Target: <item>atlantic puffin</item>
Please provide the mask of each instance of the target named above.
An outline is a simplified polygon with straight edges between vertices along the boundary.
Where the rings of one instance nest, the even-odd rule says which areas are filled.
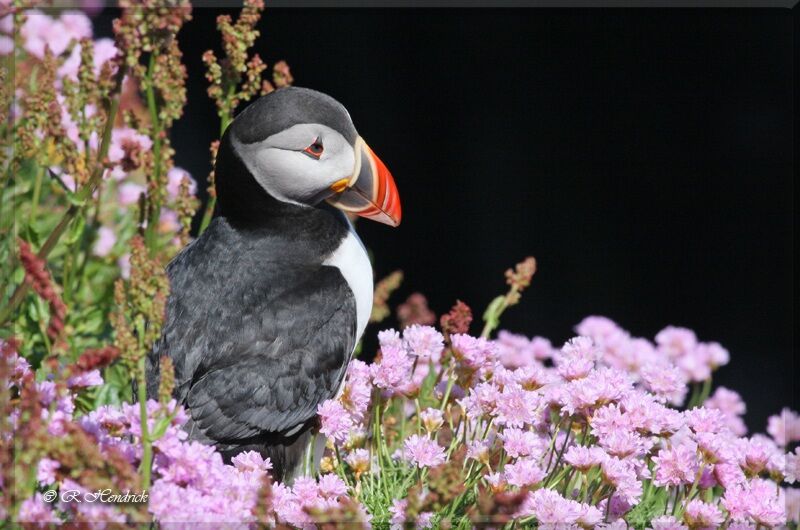
[[[227,461],[243,451],[254,450],[271,459],[275,480],[288,480],[297,474],[314,433],[318,405],[339,392],[352,353],[366,327],[372,306],[373,272],[368,256],[345,211],[396,227],[401,221],[401,207],[397,188],[392,175],[357,132],[345,107],[328,95],[307,88],[286,87],[260,97],[236,117],[221,138],[215,168],[218,207],[207,230],[179,253],[167,267],[170,289],[162,335],[147,357],[147,395],[157,394],[160,356],[169,356],[173,360],[176,383],[173,395],[191,416],[186,426],[189,439],[215,445]]]

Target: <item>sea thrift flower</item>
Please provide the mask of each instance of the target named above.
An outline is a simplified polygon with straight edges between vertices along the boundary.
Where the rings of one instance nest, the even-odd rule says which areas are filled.
[[[503,442],[503,447],[508,455],[513,458],[524,456],[540,456],[543,450],[542,442],[535,432],[513,428],[506,428],[500,436]]]
[[[688,527],[678,522],[676,518],[671,516],[664,515],[657,517],[651,521],[651,530],[688,530]]]
[[[702,404],[704,407],[718,410],[724,414],[725,418],[725,427],[737,436],[744,436],[747,432],[747,428],[741,417],[746,411],[746,406],[740,395],[736,392],[724,387],[718,387],[714,394]]]
[[[524,487],[537,484],[543,480],[546,474],[536,461],[531,459],[524,458],[512,463],[506,464],[504,471],[507,482],[512,485],[520,487]]]
[[[477,461],[486,464],[489,462],[489,454],[490,447],[489,442],[482,440],[476,440],[467,443],[467,450],[466,457]]]
[[[399,391],[401,387],[407,383],[414,363],[413,358],[409,356],[403,348],[393,347],[388,345],[381,348],[381,358],[380,362],[371,366],[371,372],[374,384],[378,387],[391,391]]]
[[[421,468],[437,466],[445,462],[445,454],[444,449],[433,440],[414,434],[405,441],[404,448],[404,458],[411,463],[416,465]]]
[[[403,334],[403,340],[410,353],[420,358],[420,360],[426,362],[431,359],[434,362],[438,362],[444,347],[444,336],[431,326],[422,326],[415,324],[404,329]]]
[[[605,452],[601,449],[597,447],[588,446],[576,446],[569,447],[563,457],[566,462],[575,468],[580,471],[585,472],[595,466],[599,466],[604,460],[606,456]]]
[[[642,378],[648,390],[650,391],[661,400],[674,404],[679,405],[683,402],[687,393],[687,380],[682,370],[672,365],[663,365],[653,364],[643,368],[641,372]]]
[[[722,432],[725,428],[725,418],[723,413],[718,410],[704,407],[699,407],[689,410],[684,413],[687,421],[687,425],[696,433],[709,433],[716,434]]]
[[[231,462],[236,469],[242,471],[268,471],[273,468],[270,458],[264,459],[261,454],[255,451],[247,451],[242,453],[241,453],[231,459]]]
[[[690,484],[694,481],[699,468],[696,448],[688,444],[677,444],[669,448],[661,449],[653,460],[656,472],[654,483],[660,486],[678,486],[684,484]]]
[[[617,494],[627,503],[633,505],[637,503],[640,499],[642,494],[642,484],[637,479],[636,472],[631,462],[617,458],[609,455],[601,464],[602,477],[604,481],[615,489]]]
[[[720,525],[724,522],[725,518],[721,511],[714,505],[696,499],[691,501],[686,505],[684,515],[684,521],[692,528],[714,528]]]
[[[322,426],[320,428],[320,432],[337,441],[344,441],[353,425],[352,419],[347,411],[338,400],[327,400],[318,406],[318,413],[321,419]]]
[[[420,413],[420,418],[424,427],[429,434],[439,429],[443,423],[443,412],[437,409],[429,408]]]
[[[585,377],[595,368],[595,362],[601,357],[601,351],[595,346],[593,341],[588,337],[576,337],[565,343],[560,352],[554,356],[555,363],[559,374],[569,381]]]
[[[474,369],[482,368],[490,364],[496,356],[496,346],[490,341],[484,338],[477,338],[463,334],[451,335],[451,341],[455,356],[467,366]]]
[[[360,447],[351,452],[345,459],[357,476],[364,473],[370,469],[371,463],[371,457],[369,451]]]
[[[17,522],[22,523],[37,523],[41,524],[48,523],[60,523],[61,521],[52,510],[49,505],[44,502],[42,494],[37,492],[34,496],[24,501],[20,506],[17,518]]]
[[[599,439],[600,444],[608,454],[621,458],[626,458],[630,456],[638,456],[647,452],[653,443],[643,438],[637,433],[630,431],[618,430],[610,433]]]
[[[659,350],[674,359],[685,355],[695,348],[697,344],[697,338],[694,332],[688,329],[679,327],[669,326],[662,330],[656,335],[655,340]]]
[[[394,499],[391,506],[389,507],[389,511],[391,515],[390,523],[393,525],[402,525],[405,521],[405,510],[407,509],[408,501],[407,499]]]
[[[779,415],[771,416],[768,420],[767,431],[779,446],[786,446],[791,443],[800,441],[800,414],[785,407]]]
[[[37,468],[37,473],[36,478],[40,485],[45,486],[56,482],[56,471],[60,468],[60,464],[58,461],[48,458],[44,458],[39,461]]]
[[[510,385],[505,387],[501,393],[497,396],[495,412],[498,424],[508,427],[522,427],[526,424],[533,424],[537,418],[537,414],[540,408],[539,396],[536,393],[525,390],[518,385]]]
[[[784,473],[786,482],[791,483],[797,481],[797,477],[800,476],[800,447],[796,447],[794,453],[787,454],[785,458],[785,471]]]
[[[566,499],[557,492],[553,490],[544,488],[545,489],[539,489],[530,494],[523,504],[519,515],[532,515],[536,517],[537,522],[541,525],[570,525],[577,522],[584,512],[580,503]]]
[[[356,420],[363,421],[370,402],[372,391],[372,385],[370,381],[370,367],[362,361],[355,359],[350,362],[348,367],[345,382],[344,389],[339,399],[344,406]]]

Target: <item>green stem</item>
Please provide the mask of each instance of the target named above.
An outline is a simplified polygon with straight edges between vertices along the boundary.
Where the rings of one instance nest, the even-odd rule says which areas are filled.
[[[36,172],[30,210],[29,214],[28,224],[30,227],[35,219],[40,200],[43,177],[45,168],[43,166],[39,166]]]
[[[700,406],[704,403],[709,396],[712,386],[712,376],[710,375],[703,383],[702,389],[700,393],[697,405]]]
[[[199,230],[200,235],[206,230],[212,219],[215,208],[217,198],[215,193],[209,196]],[[233,121],[231,112],[225,112],[220,115],[220,131],[219,135],[221,139],[225,131],[232,121]],[[228,87],[228,93],[227,98],[231,99],[235,93],[235,84]]]
[[[147,408],[147,399],[146,382],[144,377],[145,371],[145,357],[143,354],[138,362],[137,375],[137,393],[140,409],[140,420],[142,451],[142,458],[139,469],[142,479],[142,487],[144,491],[148,491],[150,487],[152,460],[152,442],[149,434]]]

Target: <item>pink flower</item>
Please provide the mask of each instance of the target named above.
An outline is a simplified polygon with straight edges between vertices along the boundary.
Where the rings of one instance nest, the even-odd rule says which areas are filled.
[[[347,496],[347,486],[343,480],[338,476],[334,474],[326,474],[319,478],[318,487],[320,494],[325,498],[330,499]]]
[[[609,455],[601,464],[602,477],[604,481],[615,489],[618,496],[627,503],[631,505],[635,504],[640,500],[642,493],[642,484],[637,479],[636,472],[633,465],[630,461],[617,458]]]
[[[167,178],[167,184],[166,188],[168,195],[171,200],[177,199],[179,192],[180,186],[184,178],[189,180],[189,191],[190,195],[194,195],[196,193],[197,185],[195,181],[187,171],[178,167],[174,167],[168,171]]]
[[[655,518],[651,522],[651,526],[652,530],[688,530],[688,527],[678,522],[675,518],[671,516],[664,515]]]
[[[593,371],[585,377],[570,381],[566,386],[561,402],[565,411],[571,414],[579,413],[589,417],[595,408],[621,400],[632,387],[632,383],[628,375],[622,371],[610,368],[602,368]]]
[[[404,347],[403,342],[400,336],[399,332],[393,329],[389,329],[378,332],[378,337],[380,348],[381,350],[388,347],[401,349]]]
[[[61,521],[44,501],[41,493],[35,493],[34,496],[24,501],[20,506],[17,518],[17,522],[22,523],[60,523]]]
[[[269,457],[265,459],[261,454],[255,451],[247,451],[242,453],[241,453],[231,459],[231,462],[236,469],[242,471],[267,471],[271,470],[273,466]]]
[[[40,460],[37,467],[37,473],[36,478],[40,485],[45,486],[55,483],[56,479],[55,472],[60,468],[60,464],[58,461],[45,457]]]
[[[401,387],[408,382],[414,362],[413,358],[408,355],[405,349],[386,345],[381,347],[381,358],[379,362],[371,366],[371,373],[375,386],[391,391],[399,391]]]
[[[435,514],[432,512],[421,512],[418,516],[416,523],[416,529],[425,529],[432,528],[433,524],[433,518]]]
[[[489,442],[482,440],[475,440],[467,443],[467,450],[466,457],[481,462],[487,462],[489,458],[490,448]]]
[[[594,369],[595,363],[600,358],[602,353],[595,345],[591,338],[587,337],[576,337],[565,343],[560,352],[554,356],[555,363],[559,374],[567,380],[579,379],[585,377]]]
[[[104,381],[98,369],[88,371],[75,376],[70,377],[67,382],[68,388],[81,388],[104,385]]]
[[[667,402],[677,405],[682,404],[687,393],[687,380],[682,370],[672,365],[665,365],[653,364],[643,368],[641,374],[646,387],[650,391],[661,400]]]
[[[786,446],[793,442],[800,441],[800,414],[785,407],[779,415],[773,415],[768,420],[767,431],[779,446]]]
[[[796,482],[798,477],[800,476],[800,447],[796,447],[794,453],[787,453],[785,459],[785,469],[784,473],[786,482],[791,483]]]
[[[536,337],[529,339],[522,335],[514,334],[505,330],[500,330],[496,343],[498,360],[504,367],[512,369],[532,365],[538,361],[543,361],[552,357],[554,352],[552,345],[549,340],[541,337]]]
[[[696,447],[688,444],[676,444],[669,448],[661,449],[653,460],[655,464],[656,475],[654,483],[660,486],[678,486],[684,484],[692,484],[699,469],[699,465]]]
[[[437,466],[445,462],[446,456],[443,448],[436,443],[436,441],[414,434],[405,441],[403,454],[404,459],[421,468]]]
[[[512,463],[506,464],[504,471],[507,482],[512,485],[520,487],[524,487],[537,484],[543,480],[546,475],[545,471],[541,468],[535,460],[525,458]]]
[[[404,523],[406,518],[405,513],[408,503],[408,499],[394,499],[391,506],[389,507],[389,511],[391,515],[390,523],[394,525],[400,525]]]
[[[518,385],[509,385],[504,388],[497,398],[495,411],[497,423],[507,427],[522,427],[526,424],[533,424],[535,421],[540,410],[540,403],[538,395],[536,393],[525,390]]]
[[[694,332],[686,328],[668,326],[659,332],[655,338],[659,351],[666,354],[671,358],[675,359],[683,356],[692,350],[697,345],[697,338]]]
[[[365,415],[371,399],[372,389],[372,385],[370,381],[370,367],[362,361],[355,359],[349,363],[347,371],[344,389],[340,398],[341,402],[357,421],[363,421]]]
[[[337,441],[344,441],[347,437],[353,425],[352,419],[347,411],[338,400],[327,400],[318,406],[318,413],[321,419],[321,423],[320,432]]]
[[[617,334],[622,329],[612,320],[603,316],[590,316],[583,319],[575,328],[575,332],[582,336],[586,336],[591,338],[597,342],[603,342],[603,339]]]
[[[113,248],[117,239],[113,229],[102,225],[98,230],[97,240],[96,241],[93,248],[93,252],[96,256],[103,257],[107,256]]]
[[[144,186],[131,182],[126,182],[119,185],[117,196],[117,202],[122,206],[128,206],[132,204],[136,204],[139,200],[140,196],[145,190]]]
[[[698,407],[684,412],[687,421],[687,425],[696,433],[701,433],[705,432],[714,434],[722,432],[725,428],[725,417],[721,411],[704,407]]]
[[[569,448],[564,455],[564,460],[569,464],[580,471],[585,472],[595,466],[599,466],[606,457],[605,452],[600,448],[592,446],[578,446],[576,445]]]
[[[423,361],[431,360],[434,362],[438,362],[444,347],[444,336],[432,327],[414,324],[410,326],[403,331],[403,340],[410,353],[418,357]]]
[[[786,523],[786,514],[784,510],[785,500],[776,491],[775,484],[771,481],[760,479],[755,479],[750,482],[732,486],[726,490],[721,503],[728,511],[732,520],[737,521],[744,521],[751,520],[757,524],[769,527],[779,526]]]
[[[606,452],[610,455],[622,458],[626,458],[632,456],[639,456],[647,452],[653,444],[652,441],[645,439],[637,433],[631,431],[621,430],[616,430],[604,436],[599,440],[600,444]]]
[[[371,466],[371,457],[369,451],[365,449],[360,448],[352,451],[345,459],[348,464],[354,471],[362,473],[368,470]]]
[[[440,409],[428,408],[420,413],[420,419],[427,432],[431,433],[439,429],[443,423],[443,413]]]
[[[513,428],[507,428],[499,435],[503,443],[503,447],[508,455],[513,458],[524,456],[541,456],[543,450],[542,443],[539,437],[532,431]]]
[[[482,415],[494,413],[500,393],[497,387],[490,382],[479,383],[471,389],[469,395],[457,402],[465,409],[468,418],[475,419]]]
[[[785,512],[788,523],[800,523],[800,488],[786,488],[781,491],[785,497]]]
[[[684,520],[691,528],[716,528],[724,522],[725,518],[721,511],[714,505],[696,499],[691,501],[686,505],[684,515]]]
[[[456,334],[451,337],[452,347],[457,358],[467,366],[471,368],[476,369],[489,365],[493,361],[496,356],[496,346],[490,341],[484,338],[477,338],[463,334]]]
[[[518,515],[526,516],[531,515],[535,516],[539,525],[570,525],[576,523],[584,513],[583,507],[580,503],[566,499],[557,492],[550,489],[545,488],[539,489],[528,495],[522,506]]]

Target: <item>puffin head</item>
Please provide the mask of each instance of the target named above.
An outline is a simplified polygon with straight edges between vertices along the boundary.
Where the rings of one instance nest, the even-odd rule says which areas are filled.
[[[401,221],[401,207],[395,182],[387,168],[358,134],[346,109],[330,96],[306,88],[286,87],[275,91],[256,100],[237,116],[223,135],[216,165],[218,202],[222,215],[252,218],[268,214],[267,210],[315,207],[324,201],[342,210],[396,227]]]

